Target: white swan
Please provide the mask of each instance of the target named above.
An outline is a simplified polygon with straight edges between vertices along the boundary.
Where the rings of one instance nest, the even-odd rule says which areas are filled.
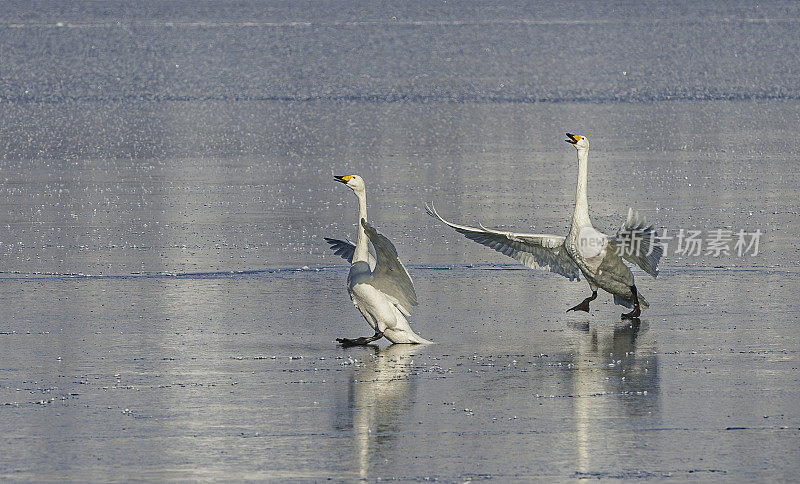
[[[637,265],[653,277],[658,276],[657,266],[663,251],[652,226],[646,226],[644,218],[639,219],[638,214],[630,208],[626,221],[612,238],[594,229],[589,218],[587,192],[589,142],[583,136],[567,133],[567,142],[576,146],[578,159],[578,176],[575,207],[568,236],[516,233],[459,225],[447,221],[438,214],[433,206],[426,206],[428,213],[473,240],[510,256],[532,268],[544,268],[573,280],[579,280],[582,273],[592,289],[592,295],[566,311],[589,311],[589,303],[597,297],[597,289],[601,288],[613,295],[615,303],[633,309],[621,317],[629,319],[640,317],[641,309],[650,306],[637,290],[633,275],[623,259]]]
[[[373,336],[353,339],[341,338],[336,340],[344,345],[365,345],[384,337],[393,343],[431,343],[412,331],[406,318],[410,313],[411,308],[418,304],[413,284],[405,268],[398,258],[396,249],[388,239],[376,231],[367,221],[365,182],[359,175],[336,176],[333,178],[351,188],[358,198],[359,210],[358,236],[356,244],[341,240],[325,238],[334,251],[352,264],[348,276],[348,291],[352,301],[368,323],[376,331]],[[369,253],[368,240],[372,242],[376,254],[375,258]]]

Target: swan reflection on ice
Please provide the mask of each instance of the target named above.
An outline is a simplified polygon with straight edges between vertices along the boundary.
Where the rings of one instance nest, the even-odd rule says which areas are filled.
[[[573,367],[571,372],[575,434],[576,469],[579,475],[591,474],[602,468],[604,456],[614,457],[636,445],[637,433],[629,428],[628,423],[641,420],[651,414],[658,414],[657,410],[660,384],[658,370],[657,352],[652,342],[639,340],[644,324],[636,320],[625,324],[619,322],[612,328],[594,325],[578,327],[579,334],[575,341]]]
[[[369,478],[371,462],[381,462],[393,452],[396,437],[401,434],[405,419],[412,406],[415,392],[415,375],[413,364],[414,358],[425,349],[426,345],[414,345],[397,344],[384,348],[370,346],[359,348],[359,353],[353,353],[353,370],[348,382],[346,398],[339,398],[337,405],[336,427],[342,430],[352,431],[355,454],[355,463],[360,478]]]

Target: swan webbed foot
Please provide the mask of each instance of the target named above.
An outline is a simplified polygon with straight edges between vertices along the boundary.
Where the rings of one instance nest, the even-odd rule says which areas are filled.
[[[633,297],[633,302],[634,306],[633,310],[628,313],[624,313],[620,316],[624,319],[637,320],[641,314],[640,304],[637,290],[635,285],[630,286]]]
[[[589,304],[592,301],[597,298],[597,292],[596,290],[592,292],[592,296],[586,298],[580,303],[571,308],[566,311],[567,313],[571,311],[582,311],[589,312],[590,309]]]
[[[637,305],[631,312],[627,313],[624,313],[620,316],[624,319],[634,320],[638,320],[641,313],[640,307]]]
[[[345,347],[354,346],[360,346],[367,345],[383,337],[383,332],[376,332],[373,336],[369,337],[361,337],[353,339],[345,338],[337,338],[336,341]]]
[[[582,311],[589,312],[590,310],[589,303],[589,299],[587,298],[580,303],[570,308],[566,311],[567,313],[571,311]]]

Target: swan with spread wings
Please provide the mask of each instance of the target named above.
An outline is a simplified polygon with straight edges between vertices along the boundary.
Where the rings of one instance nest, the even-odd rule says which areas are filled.
[[[449,222],[438,214],[432,204],[425,207],[429,213],[468,238],[512,257],[528,267],[545,269],[573,280],[586,279],[593,294],[566,311],[589,311],[589,303],[597,298],[597,289],[601,288],[613,295],[615,303],[633,310],[623,314],[622,318],[631,319],[641,316],[641,309],[650,306],[637,290],[631,270],[623,261],[637,265],[654,278],[658,275],[657,266],[663,252],[654,228],[630,208],[626,221],[613,237],[595,230],[589,218],[587,189],[589,144],[587,139],[580,135],[567,133],[567,142],[576,146],[578,159],[578,177],[575,206],[568,236],[515,233],[490,229],[483,227],[470,227]]]
[[[376,333],[372,336],[352,339],[344,338],[336,339],[343,345],[365,345],[384,337],[393,343],[431,343],[412,331],[407,319],[413,306],[418,305],[413,283],[398,256],[396,249],[390,240],[376,231],[367,221],[365,181],[358,175],[335,176],[334,179],[351,188],[358,198],[359,206],[358,233],[356,245],[347,241],[329,238],[325,238],[335,253],[351,263],[347,282],[349,294],[353,303]],[[369,241],[375,250],[375,257],[369,251]]]

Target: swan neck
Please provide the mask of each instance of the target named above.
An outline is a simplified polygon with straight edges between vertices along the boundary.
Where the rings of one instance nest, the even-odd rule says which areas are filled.
[[[353,258],[353,263],[360,261],[368,261],[369,254],[368,245],[368,239],[363,226],[360,220],[368,220],[367,216],[366,195],[365,191],[357,191],[356,194],[359,204],[359,215],[357,223],[358,231],[357,241],[355,251]]]
[[[589,217],[588,206],[588,149],[582,149],[577,151],[578,157],[578,173],[576,193],[576,199],[572,223],[573,228],[577,228],[591,224]]]

